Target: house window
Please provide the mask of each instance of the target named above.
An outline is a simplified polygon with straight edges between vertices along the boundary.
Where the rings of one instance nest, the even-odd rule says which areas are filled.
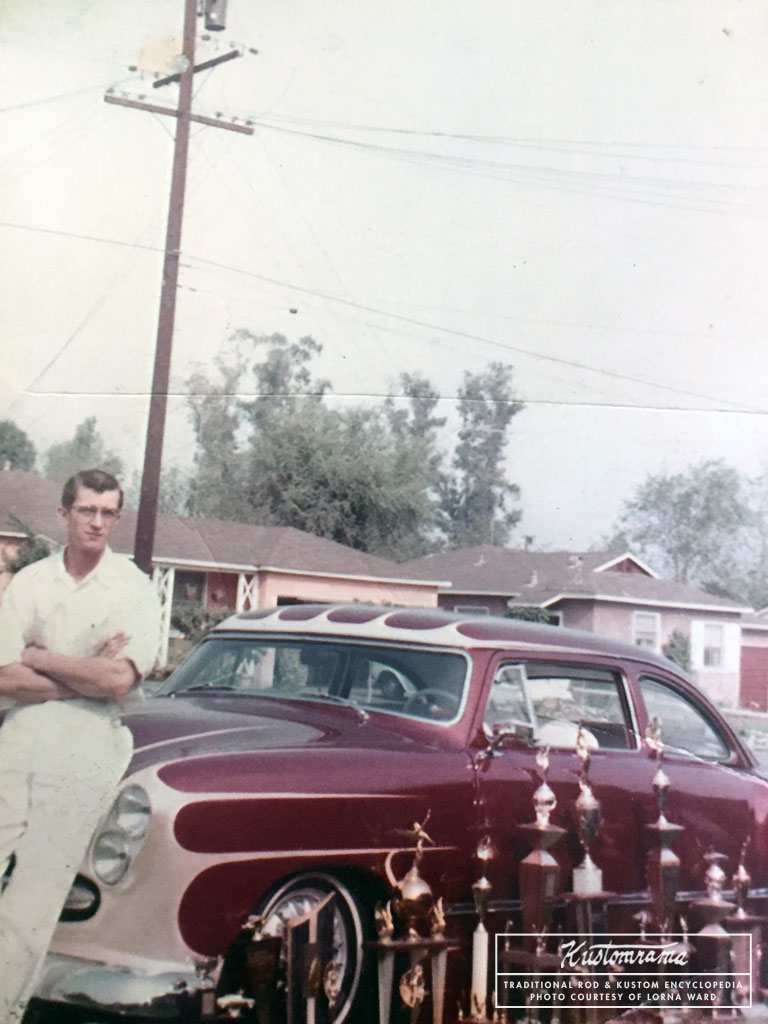
[[[724,628],[722,624],[706,623],[704,627],[704,637],[703,660],[704,667],[709,668],[722,668],[724,663]]]
[[[200,605],[204,603],[205,589],[205,574],[201,572],[196,572],[176,570],[174,581],[174,589],[173,600],[174,604],[183,603]]]
[[[659,651],[660,617],[659,613],[635,611],[633,615],[633,643],[638,646],[651,649],[655,651]]]
[[[454,607],[454,612],[467,615],[489,615],[489,609],[487,606],[475,605],[458,605]]]

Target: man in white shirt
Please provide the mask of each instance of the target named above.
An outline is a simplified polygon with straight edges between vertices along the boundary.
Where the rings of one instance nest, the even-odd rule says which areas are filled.
[[[107,810],[132,754],[132,736],[119,720],[120,702],[152,667],[159,644],[160,604],[150,580],[132,563],[107,547],[108,536],[120,518],[123,496],[117,479],[99,469],[80,472],[65,485],[58,514],[68,531],[65,551],[29,565],[14,577],[0,603],[0,703],[9,709],[0,730],[0,873],[12,864],[9,880],[0,897],[0,1022],[20,1022],[34,987],[64,901],[100,817]]]

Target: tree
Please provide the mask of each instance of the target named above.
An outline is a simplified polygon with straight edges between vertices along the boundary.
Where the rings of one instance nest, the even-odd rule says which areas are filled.
[[[670,635],[666,643],[663,645],[662,652],[668,659],[679,666],[686,672],[690,672],[692,667],[690,638],[680,630],[674,630]]]
[[[50,546],[44,538],[12,515],[10,520],[25,533],[25,538],[15,554],[6,561],[5,568],[10,574],[15,574],[28,565],[47,557],[51,552]]]
[[[506,479],[504,464],[509,429],[512,419],[524,406],[514,398],[512,387],[512,368],[500,363],[492,363],[480,373],[466,372],[459,394],[458,408],[461,424],[458,434],[459,442],[453,454],[452,472],[444,478],[441,490],[441,508],[443,515],[443,528],[451,547],[462,547],[480,544],[505,545],[512,527],[521,519],[521,511],[510,507],[510,503],[519,498],[519,488]]]
[[[239,360],[231,366],[221,356],[215,363],[219,379],[212,381],[202,374],[197,374],[187,381],[189,392],[187,400],[196,441],[195,464],[190,483],[188,510],[194,516],[249,521],[249,510],[245,504],[244,485],[244,459],[239,449],[237,437],[240,423],[240,412],[238,402],[238,388],[246,368]]]
[[[624,503],[620,526],[630,543],[662,571],[667,571],[679,582],[701,585],[732,579],[737,576],[741,539],[751,517],[743,479],[737,471],[722,460],[704,460],[683,473],[649,475],[630,500]]]
[[[25,431],[9,420],[1,420],[0,425],[0,468],[7,463],[10,468],[25,471],[33,470],[36,454],[35,448]]]
[[[158,501],[158,510],[160,514],[173,516],[182,515],[187,511],[191,485],[189,474],[176,465],[172,465],[162,471]]]
[[[330,387],[330,382],[324,379],[312,378],[308,365],[314,356],[322,353],[322,345],[308,335],[291,344],[282,334],[255,335],[246,330],[239,330],[232,339],[238,344],[249,343],[255,350],[263,347],[268,349],[263,361],[254,363],[252,368],[255,381],[254,395],[252,401],[239,403],[255,430],[270,424],[272,417],[291,414],[300,406],[319,403]]]
[[[730,574],[720,582],[730,595],[738,597],[759,610],[768,606],[768,468],[759,477],[744,480],[743,489],[748,507],[748,517],[746,525],[739,533],[739,550]]]
[[[417,374],[400,376],[399,395],[378,404],[339,407],[328,400],[329,381],[313,376],[312,361],[323,349],[311,336],[290,343],[282,334],[256,335],[243,329],[230,339],[235,350],[219,358],[213,380],[200,373],[189,379],[189,407],[197,442],[191,513],[270,525],[292,526],[368,552],[395,559],[407,559],[427,553],[444,543],[446,523],[453,527],[441,505],[449,482],[471,489],[477,471],[493,498],[499,544],[502,531],[520,516],[505,509],[506,500],[518,490],[506,482],[501,465],[508,422],[520,406],[509,398],[509,368],[493,366],[484,374],[467,375],[462,478],[447,477],[439,442],[445,419],[435,414],[440,397],[427,379]],[[250,373],[253,384],[250,394],[239,399]],[[486,425],[494,434],[473,445]]]
[[[235,338],[236,352],[219,360],[215,381],[200,375],[190,379],[190,408],[197,440],[193,513],[267,525],[291,526],[362,550],[393,557],[411,558],[425,551],[427,529],[435,526],[434,496],[429,492],[433,462],[427,437],[409,448],[405,443],[406,421],[426,407],[417,401],[395,432],[385,409],[355,407],[342,410],[330,406],[323,400],[330,383],[312,376],[309,363],[322,347],[310,337],[291,344],[281,335],[257,336],[241,330]],[[258,357],[251,367],[254,385],[248,398],[239,400],[248,368],[242,353],[245,346]]]
[[[98,468],[110,473],[120,480],[123,474],[122,460],[112,451],[107,449],[97,427],[95,417],[89,417],[76,428],[74,436],[71,440],[58,443],[50,447],[45,454],[44,473],[46,478],[62,484],[77,472],[85,469]]]

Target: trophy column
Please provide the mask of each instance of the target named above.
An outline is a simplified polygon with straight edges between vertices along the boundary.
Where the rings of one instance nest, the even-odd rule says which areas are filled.
[[[540,972],[558,970],[561,956],[547,951],[547,942],[551,928],[554,907],[559,888],[560,866],[548,850],[564,835],[566,830],[551,823],[550,816],[556,806],[556,798],[547,781],[549,766],[549,746],[539,749],[536,759],[542,782],[533,794],[536,821],[519,826],[519,831],[529,839],[533,849],[520,863],[519,870],[522,928],[524,935],[524,949],[504,949],[498,952],[499,966],[518,967],[535,978]],[[532,1005],[532,1000],[526,996],[525,1022],[538,1021],[539,1011]]]
[[[725,900],[723,896],[723,887],[726,880],[726,875],[721,865],[726,859],[725,855],[711,850],[704,858],[708,866],[705,875],[707,898],[693,902],[690,909],[698,924],[704,923],[694,937],[693,941],[697,954],[700,971],[712,974],[714,978],[731,979],[731,937],[723,926],[724,920],[737,909],[735,904]],[[726,1001],[726,993],[718,993],[713,1005],[722,1006]]]
[[[670,846],[683,831],[684,827],[668,821],[664,811],[671,782],[661,766],[664,752],[661,723],[655,717],[649,722],[646,732],[646,743],[656,754],[657,767],[652,784],[657,799],[659,814],[656,822],[645,826],[655,840],[656,846],[648,853],[648,880],[655,926],[662,935],[670,935],[674,929],[680,861]]]
[[[753,1003],[761,999],[761,960],[763,929],[766,918],[748,913],[746,906],[751,884],[751,878],[745,866],[747,842],[742,847],[738,866],[732,880],[737,911],[725,920],[725,927],[731,935],[732,946],[731,950],[732,968],[735,979],[742,979],[743,988],[734,990],[734,1000],[737,1005],[749,1002],[751,993]],[[745,984],[747,975],[751,984]]]

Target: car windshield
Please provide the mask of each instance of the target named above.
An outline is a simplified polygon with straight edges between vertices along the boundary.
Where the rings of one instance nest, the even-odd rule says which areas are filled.
[[[402,648],[349,641],[328,641],[320,639],[267,638],[237,635],[213,635],[198,646],[168,679],[160,691],[161,695],[223,691],[240,694],[352,702],[357,707],[443,721],[455,720],[462,706],[469,661],[462,653],[416,648]]]

